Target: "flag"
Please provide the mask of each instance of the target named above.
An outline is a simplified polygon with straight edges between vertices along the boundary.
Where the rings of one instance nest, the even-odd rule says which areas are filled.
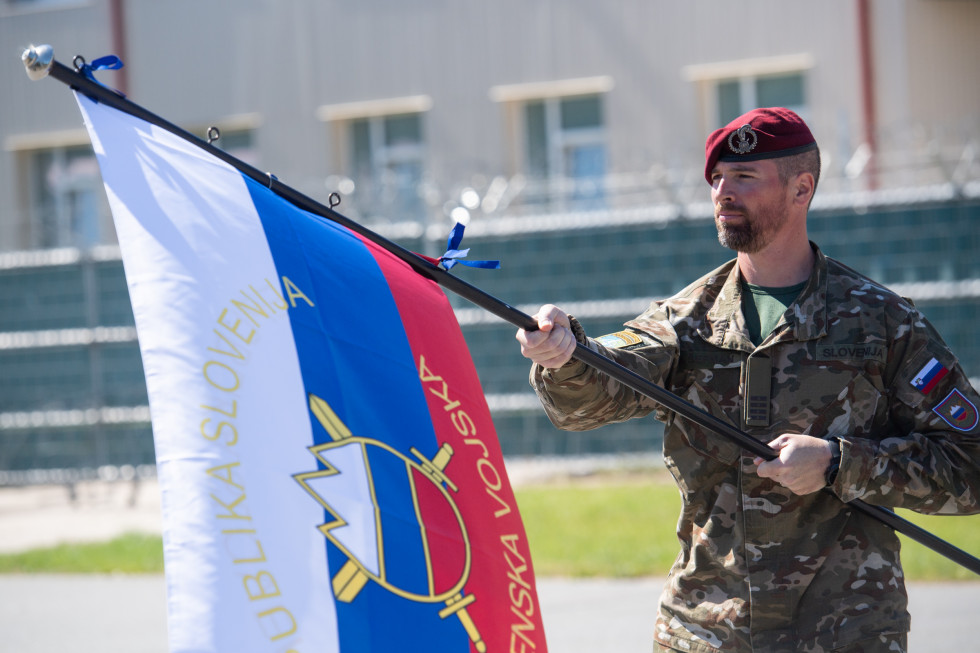
[[[949,370],[936,359],[932,357],[929,362],[925,364],[915,376],[911,382],[914,387],[925,394],[930,393],[947,374]]]
[[[450,305],[437,285],[379,246],[326,219],[301,210],[201,148],[157,126],[77,94],[101,169],[121,248],[146,377],[161,492],[170,649],[174,652],[546,651],[528,544],[484,397]]]

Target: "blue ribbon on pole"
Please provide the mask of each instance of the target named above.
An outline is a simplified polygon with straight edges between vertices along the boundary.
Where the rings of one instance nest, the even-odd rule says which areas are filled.
[[[458,263],[471,267],[490,269],[500,269],[500,262],[495,260],[481,260],[467,261],[462,259],[467,256],[469,252],[469,248],[461,250],[459,249],[465,229],[464,225],[460,223],[456,223],[449,235],[447,246],[447,250],[437,261],[443,265],[446,270],[450,269]]]
[[[94,72],[100,70],[118,70],[125,65],[117,55],[107,55],[94,60],[90,63],[84,61],[77,70],[88,79],[106,88],[108,88],[119,95],[125,97],[123,93],[104,84],[95,77]]]

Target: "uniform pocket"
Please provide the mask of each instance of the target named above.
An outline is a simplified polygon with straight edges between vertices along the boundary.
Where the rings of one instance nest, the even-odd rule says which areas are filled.
[[[833,436],[845,437],[850,436],[866,436],[872,433],[882,394],[872,383],[862,376],[854,376],[833,399],[817,412],[816,417],[804,432],[810,435],[823,438]]]
[[[733,464],[741,455],[741,447],[723,436],[703,427],[680,415],[673,413],[667,425],[667,433],[676,432],[683,438],[684,444],[705,456],[727,465]],[[737,426],[710,393],[697,383],[692,383],[681,397],[694,406],[732,425]],[[670,444],[665,441],[665,450]]]

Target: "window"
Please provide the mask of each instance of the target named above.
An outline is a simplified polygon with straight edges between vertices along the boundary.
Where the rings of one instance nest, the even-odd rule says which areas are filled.
[[[808,113],[806,93],[806,73],[815,66],[814,56],[805,53],[763,58],[726,61],[686,66],[683,71],[686,78],[696,85],[701,106],[705,131],[709,132],[722,125],[757,107],[781,106],[793,110],[806,118]]]
[[[605,187],[609,164],[606,128],[605,99],[614,86],[613,80],[609,75],[585,78],[495,86],[490,89],[490,98],[502,105],[504,120],[504,133],[509,135],[511,174],[522,176],[527,180],[520,197],[510,202],[531,205],[532,210],[566,211],[604,208],[606,204]]]
[[[29,164],[32,246],[42,248],[65,247],[87,247],[108,242],[114,238],[105,194],[97,161],[90,145],[81,145],[41,149],[28,153]]]
[[[410,113],[357,119],[349,121],[350,171],[355,190],[354,200],[361,214],[371,217],[385,217],[391,219],[423,219],[425,207],[420,194],[424,169],[424,146],[421,113]]]
[[[328,123],[333,144],[333,173],[327,180],[328,190],[341,192],[356,217],[389,221],[425,221],[428,207],[425,198],[425,181],[427,170],[427,153],[425,129],[425,118],[432,105],[431,97],[419,95],[322,106],[317,109],[318,118]]]
[[[603,183],[607,166],[607,150],[604,126],[602,98],[599,94],[587,96],[551,98],[527,101],[524,107],[524,120],[526,139],[526,169],[529,180],[530,202],[539,201],[557,209],[581,210],[604,207]]]
[[[799,113],[805,113],[804,78],[800,72],[790,74],[743,77],[736,79],[719,80],[717,87],[719,124],[726,124],[737,117],[757,107],[766,107],[781,106]]]
[[[250,165],[254,166],[258,166],[258,155],[257,150],[254,144],[254,131],[251,129],[231,129],[220,131],[220,137],[213,144],[222,150]]]

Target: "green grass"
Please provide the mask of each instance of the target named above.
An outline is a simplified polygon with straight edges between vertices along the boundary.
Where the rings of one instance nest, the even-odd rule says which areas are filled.
[[[521,489],[516,493],[527,533],[536,575],[543,576],[600,577],[634,577],[666,574],[680,549],[675,536],[680,500],[676,487],[668,480],[629,482],[580,482]]]
[[[909,580],[976,580],[980,579],[977,575],[936,552],[900,534],[902,542],[902,561],[906,576]],[[945,516],[923,515],[900,509],[897,513],[905,519],[921,527],[927,531],[975,557],[980,558],[980,515],[966,516]]]
[[[596,577],[620,577],[661,576],[667,573],[679,549],[674,532],[681,499],[667,473],[661,470],[628,477],[607,477],[522,488],[516,492],[530,544],[537,576]],[[162,544],[159,536],[128,534],[104,543],[63,545],[21,553],[0,555],[0,573],[160,573],[163,569]],[[909,580],[978,580],[976,575],[935,552],[902,536],[904,566]],[[901,511],[901,515],[950,543],[980,558],[980,517],[935,517]]]
[[[132,533],[123,535],[107,542],[62,544],[52,547],[32,550],[20,553],[0,555],[0,573],[159,573],[163,571],[162,539],[158,536]]]
[[[574,483],[523,489],[517,495],[528,536],[537,575],[624,577],[666,574],[678,552],[675,530],[680,501],[677,490],[666,474],[650,473],[646,479],[627,482],[613,480],[607,483]],[[901,535],[903,565],[907,579],[914,581],[957,580],[980,580],[977,575],[926,547]],[[980,516],[927,516],[901,510],[899,515],[974,556],[980,557]]]

